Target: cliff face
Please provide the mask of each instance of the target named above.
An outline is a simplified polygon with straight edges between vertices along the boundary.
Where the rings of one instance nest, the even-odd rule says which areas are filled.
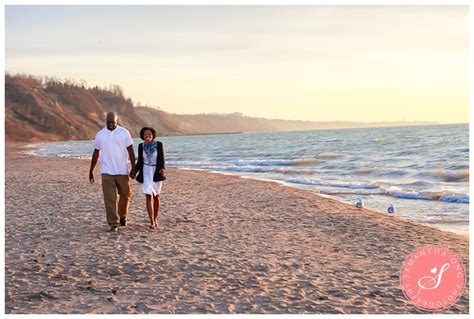
[[[107,112],[115,111],[119,114],[120,124],[129,129],[133,136],[137,136],[139,130],[144,124],[143,120],[136,113],[131,101],[124,98],[119,93],[103,90],[97,88],[87,89],[81,86],[66,84],[58,82],[51,82],[44,85],[34,78],[21,76],[11,77],[7,76],[5,84],[5,111],[6,141],[48,141],[93,139],[97,131],[105,125],[105,116]]]

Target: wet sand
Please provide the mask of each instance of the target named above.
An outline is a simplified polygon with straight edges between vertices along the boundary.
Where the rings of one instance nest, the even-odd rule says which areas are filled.
[[[132,200],[130,205],[129,224],[115,233],[108,233],[98,168],[96,174],[99,184],[92,187],[88,182],[89,161],[83,160],[34,157],[18,154],[7,145],[5,180],[5,301],[6,313],[236,313],[426,313],[407,302],[400,288],[399,274],[402,263],[413,250],[425,244],[439,244],[447,247],[459,255],[468,273],[468,238],[364,209],[359,209],[303,190],[287,187],[274,183],[188,170],[168,169],[161,197],[162,204],[159,230],[148,231],[144,197],[137,182],[132,181]],[[467,286],[460,300],[442,313],[469,313],[469,290]]]

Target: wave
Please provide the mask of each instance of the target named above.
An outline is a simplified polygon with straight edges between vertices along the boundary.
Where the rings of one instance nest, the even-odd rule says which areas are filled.
[[[308,165],[320,162],[318,159],[312,158],[300,158],[302,159],[284,160],[269,159],[265,160],[238,160],[237,162],[233,163],[238,166],[274,166],[291,166]]]
[[[45,153],[44,151],[40,150],[23,150],[19,153],[31,156],[44,157],[48,157],[65,158],[74,159],[89,160],[92,158],[91,154],[84,154],[64,153],[57,153],[53,154]]]
[[[309,178],[302,178],[300,179],[288,179],[287,182],[312,186],[320,186],[338,188],[344,188],[341,190],[319,190],[320,193],[331,195],[381,195],[404,199],[425,200],[440,201],[454,203],[469,203],[469,194],[462,194],[452,193],[448,191],[428,192],[421,192],[406,188],[402,188],[395,186],[384,187],[380,184],[376,182],[350,182],[336,181],[332,182],[308,179]],[[418,181],[410,184],[424,183]]]
[[[353,171],[352,173],[356,174],[357,175],[367,175],[372,174],[375,170],[375,168],[371,168],[367,169],[358,169]]]
[[[402,189],[398,187],[394,186],[391,187],[387,189],[383,188],[382,189],[382,194],[389,196],[396,197],[394,198],[415,199],[428,200],[432,200],[432,197],[426,194],[420,193],[416,191],[408,189]]]
[[[439,201],[452,203],[456,203],[469,204],[469,195],[465,194],[451,194],[444,192],[427,193],[412,191],[414,190],[387,190],[381,189],[381,192],[370,192],[357,190],[355,191],[320,191],[323,193],[330,195],[383,195],[398,198],[405,199],[420,200]]]
[[[85,160],[91,160],[92,156],[90,155],[82,154],[84,155],[68,154],[58,154],[54,156],[58,158],[80,159]]]
[[[403,189],[393,186],[389,188],[381,188],[382,194],[398,198],[410,199],[427,200],[440,201],[454,203],[469,203],[469,195],[465,194],[449,193],[448,191],[428,192],[419,192],[409,189]]]
[[[301,179],[288,179],[287,181],[291,183],[309,185],[314,185],[331,187],[340,188],[363,189],[375,189],[379,187],[376,183],[366,182],[345,182],[341,181],[329,182],[303,178]]]
[[[449,195],[445,195],[440,198],[441,201],[455,203],[469,203],[469,195],[463,195],[451,194],[447,194]]]
[[[469,170],[436,170],[438,171],[434,171],[424,172],[416,175],[416,177],[425,177],[432,178],[444,181],[445,182],[454,182],[469,181]]]
[[[425,181],[420,181],[418,180],[416,181],[403,184],[400,184],[400,186],[409,187],[425,187],[432,186],[433,184],[429,182]]]
[[[410,173],[409,172],[404,170],[376,168],[361,169],[357,169],[351,172],[357,175],[371,175],[383,177],[393,177],[404,176]]]
[[[333,195],[337,196],[344,195],[357,195],[361,196],[374,195],[384,195],[380,192],[374,192],[373,190],[353,189],[347,189],[345,190],[320,190],[319,193],[327,195]]]
[[[453,165],[448,167],[447,170],[469,170],[469,165],[467,164],[460,164],[458,165]]]
[[[294,160],[293,159],[294,165],[307,165],[316,163],[320,162],[320,160],[312,158],[306,158],[302,159],[298,159]]]
[[[266,160],[239,160],[234,163],[235,165],[240,166],[247,166],[251,165],[260,166],[289,166],[293,164],[293,160],[273,160],[270,159]]]
[[[172,166],[195,169],[199,169],[213,171],[219,171],[250,173],[276,173],[288,175],[314,175],[317,171],[309,168],[305,169],[297,169],[285,167],[254,166],[250,165],[245,166],[223,165],[218,165],[213,163],[205,162],[173,162],[171,161],[167,163]]]
[[[327,152],[329,153],[322,153],[318,155],[319,158],[328,159],[333,159],[338,158],[345,157],[349,155],[349,153],[343,153],[345,152],[337,153],[333,153]]]
[[[384,177],[399,177],[407,175],[409,172],[403,170],[391,169],[385,169],[381,170],[378,170],[375,175],[377,176]]]

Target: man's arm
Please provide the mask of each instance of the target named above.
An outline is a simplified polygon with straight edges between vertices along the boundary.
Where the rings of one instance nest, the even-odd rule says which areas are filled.
[[[94,153],[93,151],[90,167],[89,176],[89,180],[91,184],[95,184],[95,181],[93,172],[97,163],[99,156],[100,150],[96,149],[94,149]]]
[[[127,152],[128,150],[129,157],[131,164],[131,171],[130,176],[132,179],[135,178],[136,161],[134,152],[133,147],[133,145],[131,145],[127,147]]]

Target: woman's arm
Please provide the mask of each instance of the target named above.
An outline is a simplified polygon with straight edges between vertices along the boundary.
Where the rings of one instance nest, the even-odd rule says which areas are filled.
[[[163,144],[161,141],[158,145],[159,147],[159,153],[158,151],[159,161],[160,169],[165,169],[165,164],[164,151]]]

